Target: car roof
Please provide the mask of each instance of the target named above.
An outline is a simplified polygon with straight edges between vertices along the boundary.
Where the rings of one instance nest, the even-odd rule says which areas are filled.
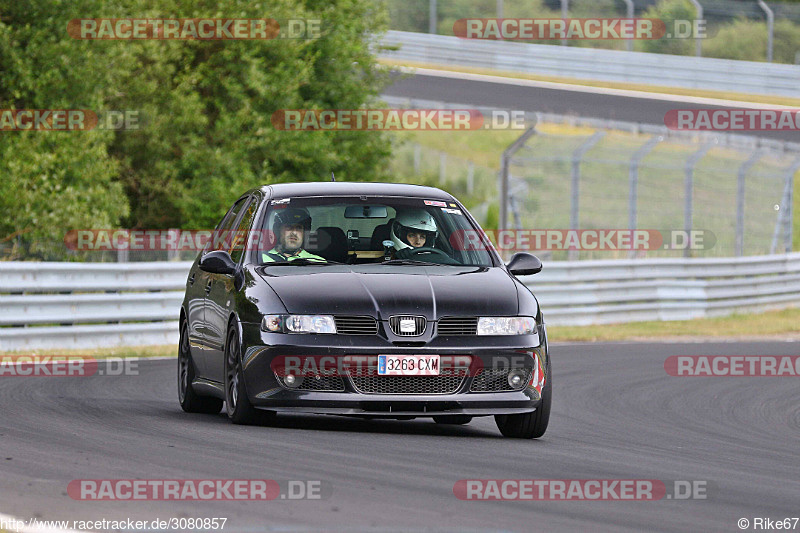
[[[360,195],[377,196],[397,196],[447,200],[453,200],[452,196],[439,188],[411,184],[368,182],[326,182],[310,182],[284,183],[262,186],[261,190],[266,193],[271,192],[273,197],[292,197],[329,195],[356,196]]]

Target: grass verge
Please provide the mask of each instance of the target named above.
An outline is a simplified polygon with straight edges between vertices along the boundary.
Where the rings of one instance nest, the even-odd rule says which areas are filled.
[[[659,339],[679,340],[683,338],[741,338],[756,339],[760,336],[765,337],[788,336],[800,335],[800,308],[791,308],[777,311],[770,311],[759,314],[747,315],[736,314],[724,317],[700,319],[684,321],[653,321],[618,324],[583,326],[556,326],[548,327],[548,341],[553,342],[576,341],[619,341],[626,340]]]

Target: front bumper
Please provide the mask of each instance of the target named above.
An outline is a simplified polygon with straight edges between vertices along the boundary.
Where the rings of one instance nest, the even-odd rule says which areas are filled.
[[[259,324],[243,324],[243,373],[248,397],[255,408],[281,412],[387,417],[459,415],[482,416],[534,412],[541,404],[541,391],[549,366],[543,327],[537,334],[514,337],[499,337],[455,336],[434,338],[420,346],[409,346],[377,336],[319,335],[291,335],[262,332]],[[536,379],[534,384],[521,389],[498,392],[478,392],[471,390],[476,374],[471,370],[455,389],[445,394],[407,394],[367,393],[360,391],[346,373],[341,376],[344,390],[337,392],[288,389],[276,375],[272,366],[275,358],[282,356],[328,356],[338,359],[347,356],[374,356],[379,354],[438,354],[444,356],[469,356],[482,369],[496,368],[498,364],[527,369]]]

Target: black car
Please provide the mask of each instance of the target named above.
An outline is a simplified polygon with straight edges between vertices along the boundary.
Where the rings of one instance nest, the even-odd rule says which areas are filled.
[[[545,434],[549,419],[552,381],[545,326],[537,300],[517,276],[538,273],[543,266],[535,256],[519,253],[506,266],[471,215],[453,196],[435,188],[402,184],[326,182],[270,185],[247,192],[231,207],[190,269],[180,316],[178,384],[181,407],[188,412],[218,413],[224,404],[233,423],[252,423],[279,412],[330,414],[377,418],[431,417],[439,424],[466,424],[474,417],[493,415],[503,436],[535,438]]]

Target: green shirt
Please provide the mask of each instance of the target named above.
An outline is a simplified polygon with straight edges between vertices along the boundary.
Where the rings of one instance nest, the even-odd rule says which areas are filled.
[[[265,253],[262,251],[262,262],[275,262],[283,260],[290,261],[302,258],[304,259],[315,260],[323,262],[327,262],[327,260],[320,256],[311,253],[303,249],[302,249],[297,253],[293,255],[286,254],[276,247]]]

